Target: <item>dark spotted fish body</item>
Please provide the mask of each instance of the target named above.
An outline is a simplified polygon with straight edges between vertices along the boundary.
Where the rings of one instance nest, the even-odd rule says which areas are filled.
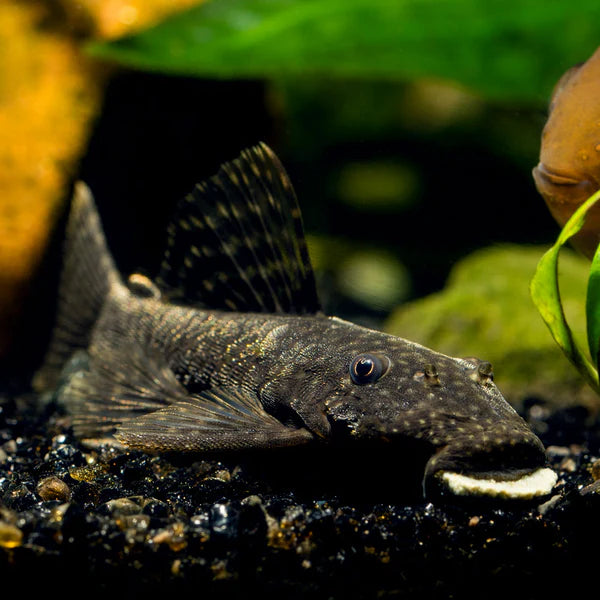
[[[365,440],[393,444],[416,441],[429,449],[423,480],[426,491],[431,482],[454,493],[526,498],[549,493],[557,477],[547,466],[543,445],[502,396],[493,381],[490,363],[449,357],[409,341],[353,324],[321,313],[294,192],[279,161],[264,144],[246,151],[183,199],[173,220],[160,272],[154,281],[135,273],[124,283],[109,254],[90,192],[78,183],[69,221],[56,329],[44,364],[34,381],[39,389],[54,388],[71,413],[75,433],[91,445],[105,441],[149,452],[212,452],[326,444],[358,444]]]

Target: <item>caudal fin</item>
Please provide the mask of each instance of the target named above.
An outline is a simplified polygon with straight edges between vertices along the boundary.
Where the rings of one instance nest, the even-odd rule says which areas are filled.
[[[63,266],[60,281],[57,314],[53,334],[42,366],[35,376],[33,382],[33,387],[39,391],[54,388],[64,364],[76,350],[88,347],[91,331],[110,288],[121,280],[108,249],[98,213],[89,188],[83,182],[78,182],[75,187],[69,218],[67,224]]]

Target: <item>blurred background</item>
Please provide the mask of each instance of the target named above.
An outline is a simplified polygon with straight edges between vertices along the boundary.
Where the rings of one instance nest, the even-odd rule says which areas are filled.
[[[95,195],[113,254],[123,274],[138,271],[153,275],[162,251],[166,224],[177,200],[242,149],[263,139],[277,152],[288,171],[302,206],[309,244],[326,312],[417,340],[447,353],[492,359],[501,386],[515,404],[537,397],[585,400],[587,392],[553,342],[528,298],[528,284],[538,259],[559,231],[534,186],[530,171],[538,160],[540,136],[552,87],[566,69],[587,59],[600,44],[600,4],[582,0],[576,10],[560,0],[292,0],[5,0],[0,4],[0,353],[4,385],[23,386],[41,360],[52,324],[64,221],[73,181],[83,178]],[[582,322],[587,262],[574,254],[565,257],[566,304],[575,322]]]

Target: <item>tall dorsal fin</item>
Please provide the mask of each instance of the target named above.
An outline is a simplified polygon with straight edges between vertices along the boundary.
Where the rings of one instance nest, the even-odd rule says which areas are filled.
[[[320,310],[313,273],[304,237],[301,216],[294,191],[286,173],[276,155],[263,143],[242,152],[237,159],[223,165],[215,176],[197,186],[180,204],[168,231],[169,237],[157,282],[171,300],[191,303],[209,308],[250,312],[315,313]]]

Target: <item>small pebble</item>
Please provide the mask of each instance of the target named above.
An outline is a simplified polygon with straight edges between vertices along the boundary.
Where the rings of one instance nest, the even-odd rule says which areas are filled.
[[[17,442],[13,439],[11,439],[4,443],[3,448],[4,451],[9,454],[13,454],[16,453],[17,449]]]
[[[54,523],[61,523],[63,519],[65,514],[69,507],[69,503],[65,503],[54,507],[50,515],[50,521]]]
[[[569,448],[565,446],[551,445],[547,447],[547,452],[550,456],[554,456],[558,457],[561,456],[566,457],[564,456],[569,456],[571,452]]]
[[[103,465],[95,463],[91,463],[84,466],[78,467],[73,468],[69,470],[69,474],[71,478],[77,481],[84,481],[89,483],[93,481],[100,475],[104,473],[106,469]]]
[[[127,515],[121,515],[115,520],[120,529],[125,530],[130,529],[139,532],[143,532],[147,530],[150,522],[150,518],[148,515],[140,514],[131,514]]]
[[[575,461],[573,458],[567,457],[561,461],[560,465],[560,469],[568,472],[571,473],[575,472],[577,470],[577,466]]]
[[[14,525],[1,521],[0,522],[0,547],[9,549],[18,547],[22,544],[23,534],[21,530]]]
[[[120,515],[118,516],[134,515],[139,514],[142,509],[140,505],[128,498],[116,498],[118,499],[110,500],[104,504],[110,513]]]
[[[171,567],[171,573],[175,576],[179,576],[181,572],[181,561],[180,559],[176,559],[172,562]]]
[[[40,480],[37,486],[37,493],[43,501],[57,500],[61,502],[68,502],[71,497],[71,491],[68,485],[58,477],[54,476],[50,476]]]
[[[153,537],[151,541],[157,545],[164,544],[168,545],[170,549],[176,552],[183,550],[188,545],[185,536],[185,527],[183,523],[179,522],[175,522],[167,528],[160,530]]]
[[[230,482],[231,480],[231,474],[229,470],[225,469],[220,469],[215,472],[209,479],[215,479],[224,482]]]
[[[600,481],[596,481],[584,487],[580,490],[580,494],[583,495],[593,494],[598,493],[600,492]]]
[[[545,515],[548,511],[558,503],[561,498],[561,494],[556,494],[550,498],[550,499],[538,506],[538,510],[541,515]]]

